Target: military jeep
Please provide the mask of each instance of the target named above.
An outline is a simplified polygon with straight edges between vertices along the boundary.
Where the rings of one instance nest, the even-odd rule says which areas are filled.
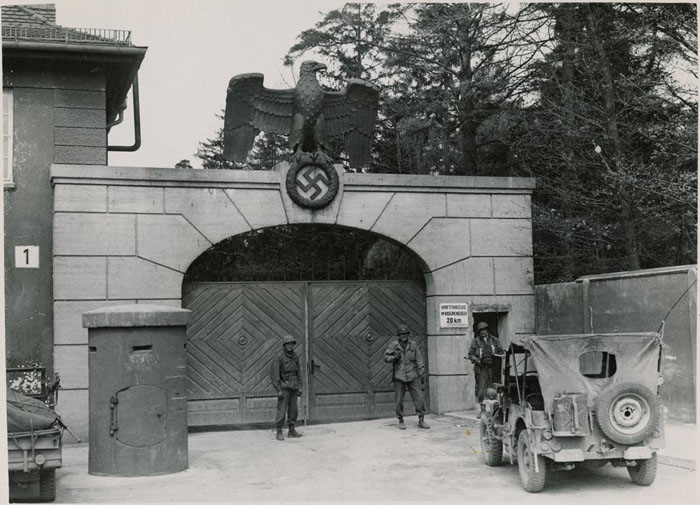
[[[492,384],[481,403],[480,440],[486,465],[499,466],[506,455],[512,464],[517,461],[521,482],[527,492],[539,492],[544,488],[548,473],[555,470],[572,470],[578,466],[601,467],[609,462],[616,467],[625,466],[634,484],[648,486],[654,482],[657,466],[656,451],[664,446],[663,421],[658,387],[661,383],[661,337],[656,333],[627,333],[623,334],[593,334],[534,336],[520,344],[511,344],[504,355],[493,361],[492,377],[500,378],[500,382]]]

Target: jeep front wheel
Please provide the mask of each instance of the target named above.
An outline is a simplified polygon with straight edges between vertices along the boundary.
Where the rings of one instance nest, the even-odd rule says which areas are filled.
[[[518,467],[522,485],[525,490],[531,493],[536,493],[541,491],[545,485],[547,471],[546,460],[543,456],[536,455],[532,447],[527,430],[522,430],[519,435],[517,447],[517,457]],[[538,467],[536,472],[535,463],[536,459]]]
[[[654,453],[650,459],[637,460],[636,466],[628,466],[627,469],[633,483],[642,486],[650,486],[654,481],[656,476],[657,466],[657,460],[656,453]]]
[[[488,466],[499,466],[502,462],[503,448],[502,441],[498,439],[482,417],[480,431],[481,450],[485,461]]]
[[[603,433],[613,441],[623,444],[636,444],[647,438],[654,429],[657,423],[658,414],[655,396],[653,392],[643,385],[635,383],[623,383],[612,387],[603,393],[598,400],[596,410],[597,421]]]

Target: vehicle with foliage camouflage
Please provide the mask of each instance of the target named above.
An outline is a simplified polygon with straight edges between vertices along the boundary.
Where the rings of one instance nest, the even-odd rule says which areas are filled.
[[[35,501],[48,502],[56,500],[56,469],[62,467],[62,436],[66,426],[55,411],[60,380],[57,374],[52,382],[47,381],[45,368],[39,366],[7,368],[7,396],[6,401],[9,485],[9,493],[10,501]]]
[[[578,466],[601,467],[608,463],[618,467],[626,467],[633,483],[644,486],[652,484],[656,476],[657,452],[664,444],[662,408],[658,389],[663,380],[660,372],[662,340],[658,333],[620,333],[616,334],[592,334],[533,336],[520,344],[512,343],[504,355],[494,360],[492,377],[500,377],[500,382],[492,384],[481,404],[481,446],[486,464],[497,467],[506,455],[512,464],[517,461],[522,485],[528,492],[539,492],[544,488],[549,472],[559,470],[572,470]]]

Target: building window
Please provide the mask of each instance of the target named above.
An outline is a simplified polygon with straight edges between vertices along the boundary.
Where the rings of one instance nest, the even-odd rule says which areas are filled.
[[[13,151],[13,97],[11,89],[3,89],[3,151],[3,180],[5,186],[13,187],[13,173],[12,168],[13,161],[12,157]]]

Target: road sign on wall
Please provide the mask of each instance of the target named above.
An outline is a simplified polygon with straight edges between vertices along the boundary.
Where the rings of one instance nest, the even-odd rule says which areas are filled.
[[[469,318],[468,303],[444,303],[440,305],[440,327],[444,328],[469,327]]]

